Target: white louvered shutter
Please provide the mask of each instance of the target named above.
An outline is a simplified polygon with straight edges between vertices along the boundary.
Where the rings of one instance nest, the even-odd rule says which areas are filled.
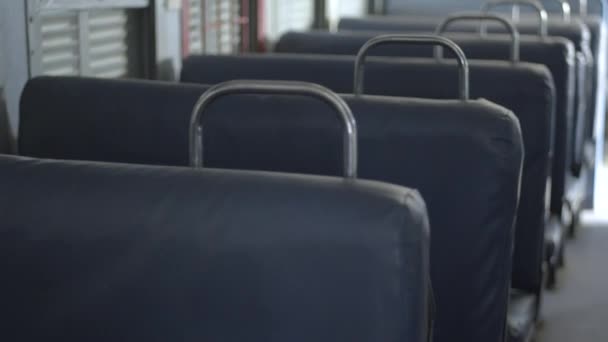
[[[211,54],[226,54],[235,53],[239,51],[241,40],[241,31],[240,0],[205,0],[203,9],[204,27],[204,52]]]
[[[136,37],[136,27],[132,19],[131,10],[123,9],[92,9],[90,10],[72,10],[50,11],[39,15],[35,25],[31,25],[29,29],[31,62],[30,67],[32,76],[43,75],[71,75],[105,77],[112,78],[129,76],[134,77],[138,76],[140,68]]]
[[[291,30],[300,31],[310,29],[314,20],[314,0],[266,0],[266,10],[267,16],[265,26],[268,40],[275,41],[284,33]]]
[[[131,28],[127,11],[119,9],[109,9],[107,10],[98,10],[90,11],[88,15],[88,74],[93,76],[113,78],[129,76],[133,74],[130,70],[129,57],[129,35]]]
[[[37,71],[33,74],[56,75],[79,75],[81,71],[79,53],[80,48],[79,39],[79,24],[78,12],[74,11],[69,12],[51,13],[42,15],[39,38],[40,42],[39,55],[39,65]]]

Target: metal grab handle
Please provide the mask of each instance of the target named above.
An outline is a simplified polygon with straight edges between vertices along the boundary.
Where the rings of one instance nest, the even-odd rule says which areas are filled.
[[[210,88],[200,97],[195,106],[190,119],[189,136],[189,153],[191,167],[198,168],[203,168],[203,115],[208,106],[219,98],[227,95],[247,93],[252,94],[276,94],[310,96],[318,99],[332,106],[335,110],[337,115],[344,126],[343,142],[344,164],[344,177],[353,179],[357,177],[358,158],[357,137],[357,128],[355,119],[347,103],[338,95],[327,88],[313,83],[286,81],[260,81],[240,80],[221,83]]]
[[[451,49],[455,54],[457,58],[459,66],[460,90],[460,99],[466,102],[469,98],[469,65],[465,54],[459,46],[451,40],[441,36],[425,35],[412,35],[390,34],[388,35],[382,35],[371,39],[365,43],[358,53],[355,61],[354,80],[354,95],[360,95],[364,93],[364,86],[365,62],[371,48],[382,45],[386,45],[398,43],[423,45],[442,46]]]
[[[586,0],[579,0],[578,14],[583,17],[586,17],[588,14],[588,1]]]
[[[562,0],[561,3],[562,10],[563,14],[563,20],[567,22],[569,22],[571,21],[572,13],[572,8],[570,4],[567,0]]]
[[[562,17],[563,21],[568,22],[572,21],[571,20],[572,12],[572,8],[570,4],[567,0],[554,0],[554,1],[559,3],[562,13]]]
[[[606,0],[598,0],[599,4],[600,4],[601,16],[603,20],[604,21],[608,21],[608,1]],[[587,0],[580,0],[579,5],[579,14],[585,18],[588,14],[588,4]]]
[[[511,5],[515,7],[520,5],[530,7],[536,10],[538,14],[540,23],[539,30],[539,34],[542,38],[548,36],[548,13],[541,4],[536,1],[520,0],[496,0],[488,2],[482,6],[482,11],[484,14],[488,14],[490,10],[499,6],[504,5]]]
[[[579,0],[579,10],[578,12],[580,16],[584,17],[588,16],[589,12],[588,5],[588,0]],[[598,0],[599,4],[600,4],[601,16],[604,21],[608,20],[608,7],[607,0]]]
[[[507,29],[512,37],[511,54],[511,60],[514,62],[519,62],[520,58],[520,42],[519,33],[516,27],[508,20],[502,17],[495,15],[488,15],[472,13],[463,13],[461,14],[457,14],[447,17],[444,21],[440,23],[436,30],[435,34],[440,35],[444,33],[450,24],[460,21],[479,20],[483,22],[488,21],[495,21],[504,25]],[[437,58],[443,58],[443,48],[438,47],[435,54]]]

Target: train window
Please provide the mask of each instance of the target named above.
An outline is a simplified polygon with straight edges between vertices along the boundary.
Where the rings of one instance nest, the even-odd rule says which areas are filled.
[[[184,36],[182,49],[183,56],[202,53],[211,54],[230,54],[239,52],[241,47],[243,28],[248,22],[242,14],[241,0],[186,0],[182,5],[182,16],[183,34]]]
[[[342,17],[357,17],[364,16],[367,11],[367,5],[366,1],[362,0],[328,0],[326,4],[327,4],[327,14],[330,25],[333,28],[335,28]]]
[[[183,55],[186,56],[190,54],[199,54],[203,52],[203,0],[188,0],[183,8],[183,12],[182,19],[185,38],[184,37]]]
[[[241,16],[241,8],[240,1],[236,0],[205,0],[203,5],[204,33],[204,49],[206,53],[211,53],[226,54],[238,52],[241,40],[241,26],[247,22]]]
[[[76,8],[68,6],[57,8],[37,8],[35,2],[29,1],[28,6],[28,40],[30,60],[30,76],[45,75],[71,75],[105,77],[142,77],[142,64],[141,31],[138,22],[139,10],[130,8],[87,6],[83,4]],[[135,1],[139,7],[141,1]]]
[[[314,0],[292,0],[288,1],[280,0],[267,0],[265,3],[265,25],[266,39],[270,41],[276,41],[284,32],[292,30],[306,30],[311,28],[314,18]]]

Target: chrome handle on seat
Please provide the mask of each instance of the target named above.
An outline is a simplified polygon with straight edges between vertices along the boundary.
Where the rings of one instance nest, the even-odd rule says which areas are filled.
[[[536,1],[520,0],[494,0],[487,3],[483,5],[481,10],[484,14],[488,14],[491,9],[504,5],[521,6],[525,6],[530,7],[536,10],[538,14],[540,23],[539,30],[539,34],[542,38],[548,36],[548,13],[540,3]]]
[[[608,0],[598,0],[601,8],[601,16],[604,22],[608,22]],[[585,16],[589,14],[588,13],[587,0],[581,0],[581,5],[580,9],[584,7],[585,12],[583,14],[581,11],[581,16]],[[583,2],[585,3],[583,6]]]
[[[357,128],[355,119],[347,103],[337,94],[325,87],[313,83],[286,81],[277,81],[239,80],[221,83],[210,88],[198,100],[191,115],[189,131],[189,153],[191,166],[197,168],[203,168],[203,116],[209,105],[219,98],[231,94],[275,94],[308,96],[316,98],[328,104],[334,108],[337,115],[344,126],[343,141],[344,165],[344,177],[353,179],[357,177],[358,158],[357,137]]]
[[[581,17],[586,17],[588,14],[588,1],[586,0],[579,0],[578,13]]]
[[[455,53],[459,66],[460,89],[459,90],[461,100],[465,101],[469,100],[469,65],[465,54],[459,46],[451,40],[441,36],[425,35],[413,35],[390,34],[379,36],[371,39],[365,43],[358,53],[355,61],[354,80],[354,95],[360,95],[364,93],[364,86],[365,62],[371,48],[382,45],[396,44],[397,43],[422,45],[441,46],[451,49]]]
[[[578,14],[582,17],[586,17],[589,15],[589,11],[588,0],[579,0]],[[608,12],[607,14],[608,7],[607,0],[598,0],[600,7],[601,12],[601,16],[604,21],[608,20]]]
[[[569,22],[571,21],[572,13],[572,8],[570,4],[567,0],[562,0],[561,4],[563,15],[563,20],[567,22]]]
[[[511,58],[512,62],[519,62],[520,58],[520,42],[519,33],[516,27],[508,20],[502,17],[495,15],[468,13],[460,13],[447,17],[444,21],[440,23],[435,32],[435,34],[440,35],[444,33],[450,24],[460,21],[478,20],[482,22],[491,21],[499,22],[505,26],[512,37],[511,54]],[[437,48],[435,54],[437,58],[442,58],[443,52],[442,48]],[[483,31],[483,28],[479,29]]]
[[[561,8],[562,16],[563,21],[567,22],[571,22],[572,12],[572,8],[570,4],[567,0],[554,0],[554,1],[559,3]]]
[[[608,1],[606,0],[599,0],[602,13],[602,18],[604,22],[608,21]],[[586,6],[585,9],[586,10],[587,10]],[[587,14],[586,12],[585,15]]]

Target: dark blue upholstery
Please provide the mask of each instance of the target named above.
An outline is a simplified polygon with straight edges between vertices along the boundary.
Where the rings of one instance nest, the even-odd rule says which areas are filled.
[[[0,88],[0,153],[7,153],[11,152],[11,134],[8,115],[8,112],[6,108],[6,104],[4,98],[3,90],[4,89]]]
[[[427,281],[429,250],[429,228],[424,204],[416,191],[375,182],[248,172],[201,171],[189,169],[52,161],[0,156],[0,176],[2,219],[0,230],[0,297],[3,322],[0,339],[4,341],[236,341],[329,341],[426,341]]]
[[[542,66],[523,63],[518,63],[471,61],[471,89],[473,98],[484,98],[511,109],[517,116],[521,124],[526,154],[523,171],[521,201],[518,212],[514,258],[513,281],[514,287],[537,293],[542,283],[541,268],[543,253],[546,180],[548,176],[551,140],[551,124],[554,106],[554,91],[552,78],[549,71]],[[353,58],[320,56],[250,55],[246,56],[195,56],[185,61],[181,79],[189,82],[214,83],[236,78],[309,80],[320,83],[340,92],[351,92]],[[373,94],[449,99],[457,96],[458,76],[455,64],[449,62],[438,65],[434,60],[402,60],[397,62],[384,59],[370,61],[366,75],[366,93]]]
[[[523,154],[521,133],[517,119],[507,110],[482,100],[466,102],[376,97],[357,98],[345,96],[355,115],[359,127],[360,177],[413,187],[420,191],[427,204],[432,232],[431,255],[431,273],[437,305],[434,341],[499,341],[504,337],[512,258],[514,216],[516,211]],[[205,87],[154,83],[60,78],[41,78],[29,82],[23,96],[20,150],[25,155],[111,160],[115,156],[135,162],[148,162],[156,156],[155,163],[186,163],[186,137],[190,110],[185,104],[192,104]],[[205,126],[205,163],[212,167],[315,173],[335,175],[340,173],[341,127],[327,106],[318,101],[299,97],[263,95],[235,95],[217,100],[209,109]],[[108,99],[143,99],[121,104],[120,109],[111,101],[90,102],[101,94]],[[149,131],[133,146],[124,143],[141,129]],[[96,140],[83,137],[110,135],[112,139]],[[63,138],[63,143],[54,144],[53,136]],[[257,195],[258,203],[264,203],[264,197]],[[62,150],[72,141],[67,154]],[[159,137],[154,132],[169,132]]]
[[[583,19],[589,29],[591,37],[590,46],[593,53],[594,59],[592,84],[591,87],[593,91],[590,100],[592,104],[589,108],[593,111],[586,123],[585,135],[588,139],[592,139],[594,134],[594,124],[595,114],[597,111],[597,106],[598,96],[603,96],[602,92],[598,92],[599,82],[599,78],[604,76],[600,74],[599,65],[601,63],[606,63],[605,59],[605,55],[602,51],[602,40],[606,40],[606,27],[601,17],[591,16]]]
[[[375,16],[363,18],[347,18],[341,19],[338,25],[338,31],[368,31],[433,32],[445,17],[439,16],[398,16],[388,17],[380,16],[376,17]],[[551,19],[548,23],[548,32],[549,36],[566,38],[574,43],[577,51],[582,51],[593,48],[597,42],[586,24],[588,22],[574,17],[571,22],[565,22],[560,19]],[[528,35],[538,35],[539,29],[538,19],[536,17],[530,18],[526,18],[517,23],[514,23],[521,34]],[[479,30],[479,23],[473,22],[465,22],[455,23],[449,27],[449,31],[454,32],[474,32]],[[488,23],[487,25],[489,32],[505,32],[504,26],[494,23]]]
[[[534,37],[522,37],[521,46],[521,60],[533,63],[544,64],[551,72],[556,86],[556,107],[554,148],[551,195],[551,210],[560,217],[565,196],[566,180],[572,147],[572,136],[574,119],[575,91],[575,55],[573,45],[563,38],[555,38],[551,37],[540,40]],[[369,39],[379,34],[372,32],[360,32],[336,35],[322,32],[297,33],[291,32],[282,37],[276,47],[276,52],[291,53],[305,53],[354,55]],[[449,37],[457,43],[464,51],[469,59],[508,59],[511,38],[494,36],[490,39],[480,40],[477,36],[465,34],[450,34]],[[393,56],[426,57],[432,56],[432,49],[424,46],[402,45],[389,45],[379,47],[370,51],[370,55],[381,56]],[[425,78],[415,80],[417,86]]]
[[[577,75],[577,84],[578,92],[575,96],[573,124],[571,128],[572,141],[570,170],[578,176],[583,165],[584,141],[589,139],[587,132],[590,124],[594,120],[596,99],[593,79],[597,79],[596,58],[599,48],[599,24],[597,18],[591,18],[584,20],[575,17],[569,22],[565,22],[561,18],[548,21],[548,30],[550,36],[565,38],[573,42],[580,59],[577,63],[584,72]],[[396,17],[344,18],[338,26],[341,31],[367,31],[371,30],[384,31],[417,32],[433,32],[438,25],[444,18],[440,16],[428,17],[403,16]],[[530,35],[537,35],[539,30],[538,18],[525,18],[516,25],[520,33]],[[479,30],[479,23],[473,22],[463,22],[450,25],[449,30],[453,32],[474,32]],[[506,32],[504,27],[491,22],[488,26],[491,32]]]

